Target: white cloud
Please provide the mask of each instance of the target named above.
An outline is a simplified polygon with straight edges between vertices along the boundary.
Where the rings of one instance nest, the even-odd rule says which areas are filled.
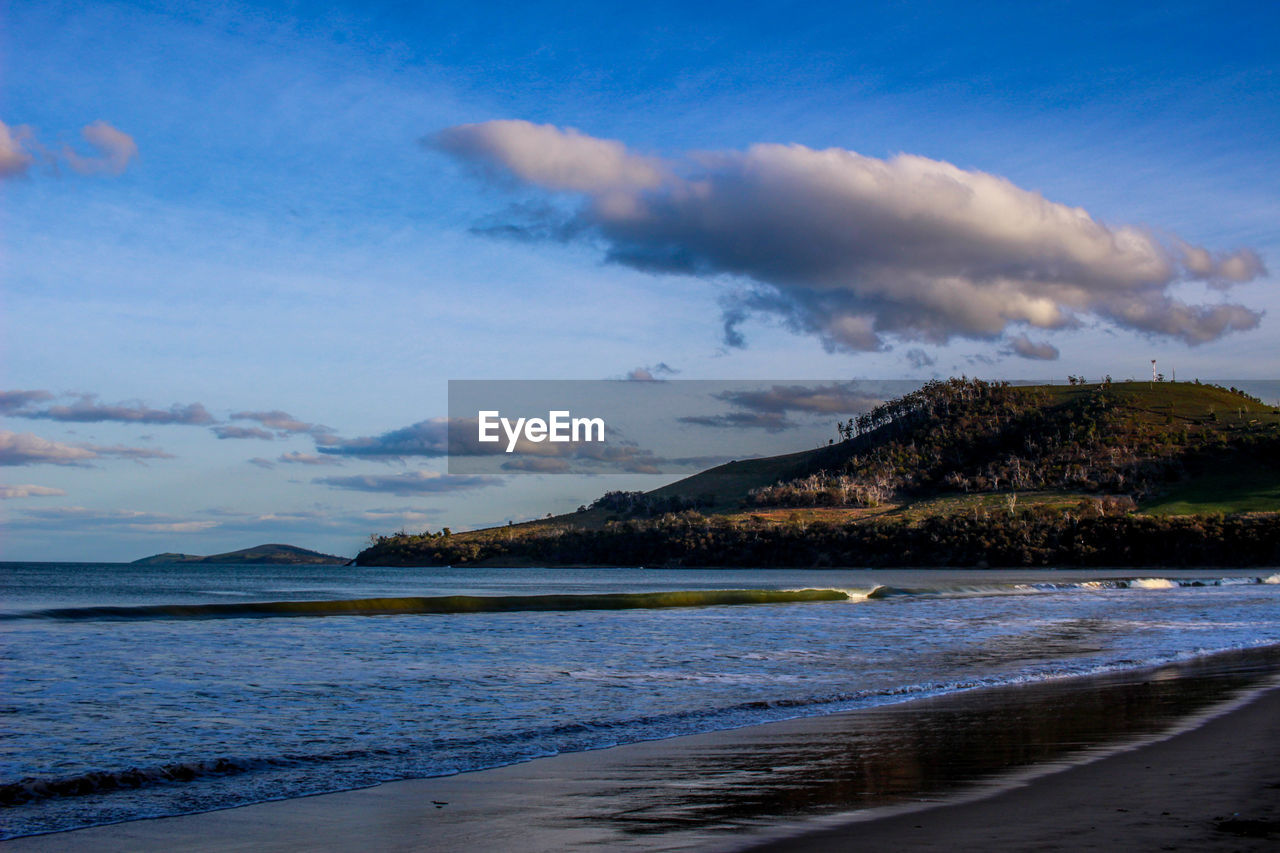
[[[138,148],[133,138],[104,121],[100,120],[82,128],[81,134],[85,140],[96,153],[90,156],[81,156],[68,146],[64,149],[63,156],[70,167],[78,173],[87,175],[102,174],[121,175],[138,153]]]
[[[0,484],[0,499],[11,499],[44,496],[65,496],[66,492],[60,489],[29,484],[17,485],[8,485]]]
[[[38,141],[35,130],[25,125],[13,127],[0,121],[0,178],[22,176],[38,161],[55,168],[60,163],[64,163],[75,172],[86,175],[121,175],[138,155],[138,146],[132,137],[101,119],[81,128],[81,136],[95,153],[88,155],[79,154],[71,146],[63,146],[61,153],[51,151]]]
[[[22,466],[34,464],[85,465],[95,459],[108,456],[138,460],[172,458],[172,455],[160,450],[122,446],[101,446],[89,444],[72,445],[45,439],[30,433],[18,433],[0,430],[0,466]]]
[[[258,427],[244,427],[236,425],[218,425],[210,428],[219,440],[236,439],[249,439],[272,440],[276,439],[276,434]]]
[[[166,410],[151,408],[138,401],[114,404],[99,403],[95,394],[79,394],[71,405],[51,405],[43,409],[20,408],[12,412],[12,416],[34,419],[87,423],[108,421],[127,423],[201,425],[212,423],[214,419],[201,403],[186,404],[175,404]],[[14,394],[40,394],[48,392],[10,392]]]
[[[757,144],[744,151],[696,153],[669,164],[630,153],[622,143],[526,122],[500,121],[450,128],[434,136],[435,146],[462,160],[549,191],[578,193],[583,201],[571,224],[527,232],[601,238],[609,260],[651,272],[738,277],[749,287],[726,305],[726,342],[741,344],[740,323],[754,312],[776,315],[797,332],[816,335],[828,348],[858,351],[884,348],[887,338],[942,344],[955,337],[994,340],[1015,326],[1050,329],[1074,326],[1090,315],[1130,330],[1198,344],[1258,326],[1261,312],[1234,303],[1186,304],[1170,293],[1175,284],[1198,279],[1222,290],[1266,272],[1253,250],[1213,251],[1173,237],[1165,241],[1140,226],[1102,224],[1082,208],[1056,203],[998,176],[907,153],[884,160],[837,148],[815,150],[799,145]]]
[[[336,457],[329,455],[310,454],[298,451],[286,452],[277,458],[278,462],[289,464],[299,464],[313,466],[341,466],[342,464]]]
[[[288,413],[280,410],[268,411],[243,411],[232,413],[230,417],[235,420],[249,420],[259,422],[262,426],[278,431],[282,436],[290,434],[309,434],[317,436],[325,436],[333,431],[328,427],[299,420]],[[249,432],[255,428],[235,428]],[[225,437],[247,437],[237,435]],[[261,437],[255,434],[250,437]]]
[[[402,474],[382,475],[362,475],[322,478],[317,478],[314,482],[341,489],[394,494],[405,496],[434,493],[444,493],[496,485],[502,482],[501,478],[481,475],[456,475],[421,470]]]
[[[78,531],[93,528],[117,528],[147,532],[198,532],[219,526],[219,522],[212,520],[196,520],[182,519],[174,516],[143,511],[116,509],[97,509],[78,506],[68,506],[40,509],[24,509],[17,526],[34,529],[50,529],[60,531]]]
[[[23,140],[30,132],[24,127],[12,128],[0,120],[0,178],[14,177],[25,174],[35,161],[35,157],[24,148]]]
[[[0,465],[16,466],[45,463],[63,465],[80,465],[96,458],[98,454],[86,447],[61,443],[42,438],[30,433],[16,433],[8,431],[0,431]]]
[[[484,167],[505,169],[520,179],[549,189],[593,193],[608,190],[636,190],[656,187],[668,177],[660,160],[631,154],[622,143],[587,136],[572,128],[563,129],[550,125],[537,125],[521,120],[496,120],[448,128],[427,139],[425,143]]]
[[[148,532],[177,533],[191,533],[205,531],[219,526],[218,522],[212,521],[187,521],[182,522],[135,523],[128,525],[130,529]]]

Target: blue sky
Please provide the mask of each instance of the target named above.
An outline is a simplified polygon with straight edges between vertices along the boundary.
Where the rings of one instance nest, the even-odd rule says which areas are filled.
[[[548,126],[607,141],[683,181],[741,189],[741,153],[765,143],[854,151],[873,172],[900,153],[957,168],[961,185],[983,173],[1007,180],[1014,202],[1037,193],[1110,229],[1137,228],[1161,244],[1202,247],[1220,259],[1245,249],[1271,270],[1280,262],[1280,101],[1276,73],[1277,15],[1259,3],[1089,4],[703,4],[285,4],[9,2],[0,46],[0,118],[27,158],[0,180],[0,390],[45,391],[5,416],[3,559],[128,559],[163,550],[205,553],[278,540],[350,555],[370,532],[482,524],[566,509],[617,486],[652,487],[644,478],[513,477],[505,486],[453,487],[445,478],[418,494],[355,492],[316,480],[442,470],[439,460],[409,457],[382,463],[323,454],[316,436],[377,436],[444,414],[448,378],[612,378],[662,361],[687,378],[919,378],[963,372],[994,377],[1137,376],[1154,356],[1186,377],[1270,378],[1280,372],[1280,303],[1273,273],[1254,270],[1231,281],[1175,271],[1148,295],[1197,306],[1241,305],[1220,334],[1208,321],[1187,332],[1172,315],[1125,321],[1087,269],[1071,324],[1000,320],[994,331],[937,314],[935,297],[947,270],[914,266],[918,234],[905,233],[888,266],[872,275],[855,245],[839,270],[890,292],[872,299],[865,290],[818,298],[813,281],[725,253],[734,234],[681,231],[673,218],[642,233],[603,214],[604,188],[571,190],[518,167],[532,136],[496,153],[476,131],[451,148],[437,144],[442,130],[508,119]],[[897,275],[927,278],[928,322],[894,291]],[[272,412],[330,431],[274,428],[234,414]],[[98,121],[128,137],[137,155],[113,137],[95,147],[81,133]],[[531,218],[554,229],[515,241],[494,233]],[[674,249],[698,263],[654,272],[653,258]],[[674,209],[676,196],[645,186],[628,197]],[[271,438],[216,438],[215,425],[263,429]],[[144,415],[200,403],[208,421]],[[743,346],[726,346],[725,313],[737,306]],[[1030,262],[992,249],[983,269]],[[843,312],[877,326],[825,327]],[[80,403],[80,421],[47,412]],[[698,152],[713,152],[730,166],[709,166]]]

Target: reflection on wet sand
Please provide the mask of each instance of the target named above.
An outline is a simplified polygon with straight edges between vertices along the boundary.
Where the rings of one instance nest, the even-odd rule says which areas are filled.
[[[860,809],[928,800],[1044,762],[1070,761],[1163,731],[1249,688],[1259,686],[1280,673],[1280,649],[1271,647],[1131,673],[978,691],[805,721],[791,730],[756,740],[748,737],[653,754],[656,760],[618,768],[617,785],[588,794],[592,802],[575,821],[606,822],[625,836],[710,835]],[[672,780],[656,787],[651,780]]]

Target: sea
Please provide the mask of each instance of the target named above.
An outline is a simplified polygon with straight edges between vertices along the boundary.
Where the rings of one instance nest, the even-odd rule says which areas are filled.
[[[461,569],[297,566],[2,563],[0,572],[0,837],[11,837],[363,787],[391,780],[448,775],[564,753],[896,704],[961,692],[1131,671],[1280,643],[1280,571],[1265,570],[825,570]]]

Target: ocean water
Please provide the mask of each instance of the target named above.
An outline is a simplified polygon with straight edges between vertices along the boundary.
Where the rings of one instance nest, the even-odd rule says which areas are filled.
[[[717,571],[198,566],[8,563],[0,565],[0,827],[5,837],[213,808],[501,765],[552,754],[902,702],[978,688],[1134,669],[1230,650],[1280,644],[1280,573],[1266,571]]]

